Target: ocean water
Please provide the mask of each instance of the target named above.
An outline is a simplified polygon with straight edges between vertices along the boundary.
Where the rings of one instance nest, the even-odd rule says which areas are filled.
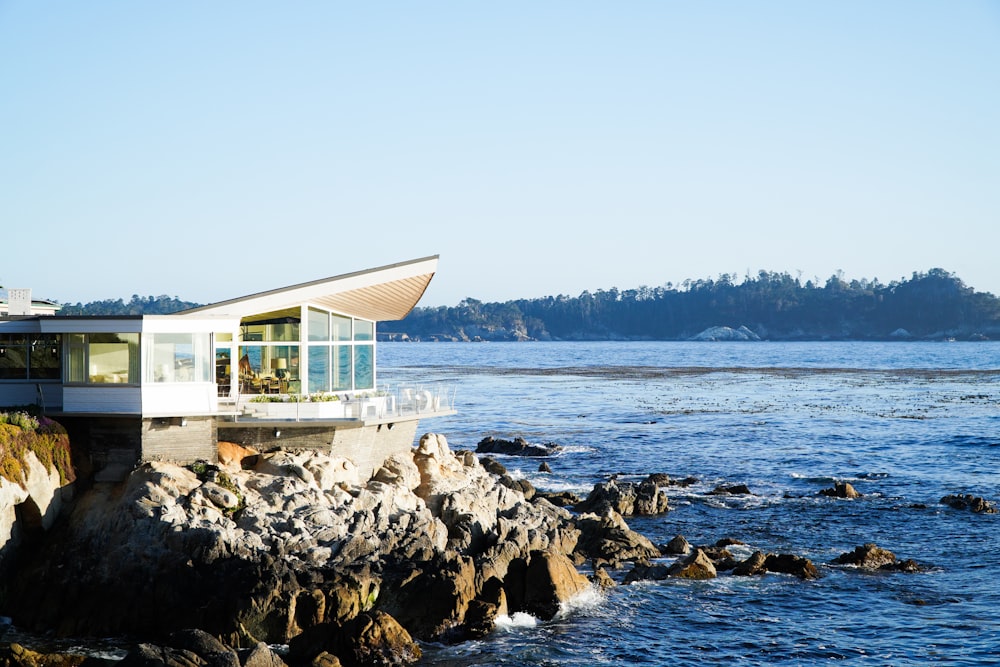
[[[702,581],[667,580],[622,586],[578,600],[548,623],[517,614],[486,639],[454,646],[426,646],[423,664],[446,666],[497,665],[816,665],[1000,665],[1000,515],[978,515],[939,504],[942,495],[970,492],[1000,505],[1000,343],[596,343],[383,344],[378,347],[380,383],[439,383],[455,388],[458,415],[422,422],[421,430],[445,433],[453,449],[473,449],[485,435],[561,444],[565,449],[549,461],[553,474],[537,473],[538,459],[500,458],[511,471],[545,490],[574,490],[582,495],[612,474],[636,481],[655,471],[700,480],[693,487],[668,489],[672,511],[660,516],[629,519],[630,526],[660,544],[680,534],[697,546],[731,536],[746,544],[730,549],[740,556],[757,549],[809,557],[820,569],[821,579],[806,582],[781,574]],[[920,573],[868,573],[830,563],[837,556],[869,541],[926,567]],[[838,481],[849,481],[864,497],[845,501],[816,495]],[[722,497],[707,494],[720,484],[747,484],[754,495]]]

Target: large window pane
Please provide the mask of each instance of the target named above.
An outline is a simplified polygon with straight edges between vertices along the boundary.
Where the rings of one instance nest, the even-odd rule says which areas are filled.
[[[86,334],[68,334],[68,365],[66,381],[70,383],[83,383],[87,381],[86,342]]]
[[[146,380],[152,382],[210,382],[211,361],[209,352],[211,339],[209,334],[159,333],[148,335],[146,345]]]
[[[371,389],[374,388],[374,354],[372,345],[358,345],[354,347],[355,371],[355,390]]]
[[[354,339],[358,341],[370,341],[374,339],[374,322],[365,320],[355,320],[354,323],[355,326]]]
[[[33,339],[31,344],[29,376],[31,379],[46,380],[58,380],[61,376],[61,340],[58,334],[40,335]]]
[[[332,377],[333,381],[333,390],[348,390],[352,389],[352,346],[333,346],[333,361],[334,365]]]
[[[0,379],[27,379],[28,359],[28,345],[27,337],[23,334],[6,334],[0,336]]]
[[[329,313],[310,308],[308,312],[308,339],[311,341],[330,341],[330,318]]]
[[[90,383],[138,383],[137,371],[138,365],[138,334],[115,334],[95,333],[88,336],[89,340],[87,351],[89,368],[88,379]]]
[[[332,335],[332,340],[337,341],[350,341],[352,338],[351,318],[337,315],[331,315]]]
[[[308,393],[316,393],[330,391],[330,380],[331,376],[330,359],[330,346],[326,345],[314,345],[309,347],[308,358],[308,372],[309,380]]]

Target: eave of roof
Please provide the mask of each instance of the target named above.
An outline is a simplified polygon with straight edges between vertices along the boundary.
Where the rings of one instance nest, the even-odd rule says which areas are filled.
[[[182,311],[175,315],[223,315],[242,318],[296,307],[302,304],[313,304],[326,309],[371,320],[398,320],[406,316],[419,302],[436,271],[438,259],[436,255],[428,257],[341,275],[259,293]]]

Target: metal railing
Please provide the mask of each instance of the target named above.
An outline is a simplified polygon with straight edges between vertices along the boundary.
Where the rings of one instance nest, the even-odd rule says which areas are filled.
[[[252,420],[326,420],[347,419],[369,421],[383,421],[395,418],[419,418],[452,413],[455,409],[456,388],[435,383],[424,385],[400,385],[377,390],[354,392],[337,392],[307,395],[301,394],[241,394],[236,397],[234,416],[237,421]]]

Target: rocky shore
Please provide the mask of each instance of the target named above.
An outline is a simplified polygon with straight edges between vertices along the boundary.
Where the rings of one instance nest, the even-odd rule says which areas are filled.
[[[220,465],[144,463],[121,485],[98,484],[75,500],[72,514],[26,552],[9,583],[2,610],[21,629],[77,637],[131,637],[136,644],[120,666],[278,667],[282,665],[404,665],[420,661],[422,642],[458,642],[490,634],[500,616],[521,612],[549,620],[573,597],[622,584],[673,577],[692,579],[785,573],[806,581],[822,577],[822,567],[847,567],[865,571],[920,572],[924,567],[871,543],[859,546],[824,566],[792,553],[764,553],[730,537],[706,545],[692,545],[681,535],[660,546],[628,527],[627,517],[668,513],[667,486],[690,486],[698,480],[652,474],[638,482],[612,478],[595,485],[587,497],[539,492],[492,458],[450,449],[443,435],[426,434],[415,449],[388,459],[371,479],[361,479],[352,462],[318,453],[281,451],[261,454],[220,442]],[[53,667],[81,665],[81,656],[49,656],[12,644],[0,649],[0,666]],[[981,499],[957,495],[941,500],[958,508],[957,498],[977,512],[993,509]],[[849,484],[819,494],[849,501],[861,497]],[[719,486],[707,495],[747,495],[752,491],[740,484]],[[522,455],[537,455],[521,441]],[[280,656],[268,646],[287,645]]]

